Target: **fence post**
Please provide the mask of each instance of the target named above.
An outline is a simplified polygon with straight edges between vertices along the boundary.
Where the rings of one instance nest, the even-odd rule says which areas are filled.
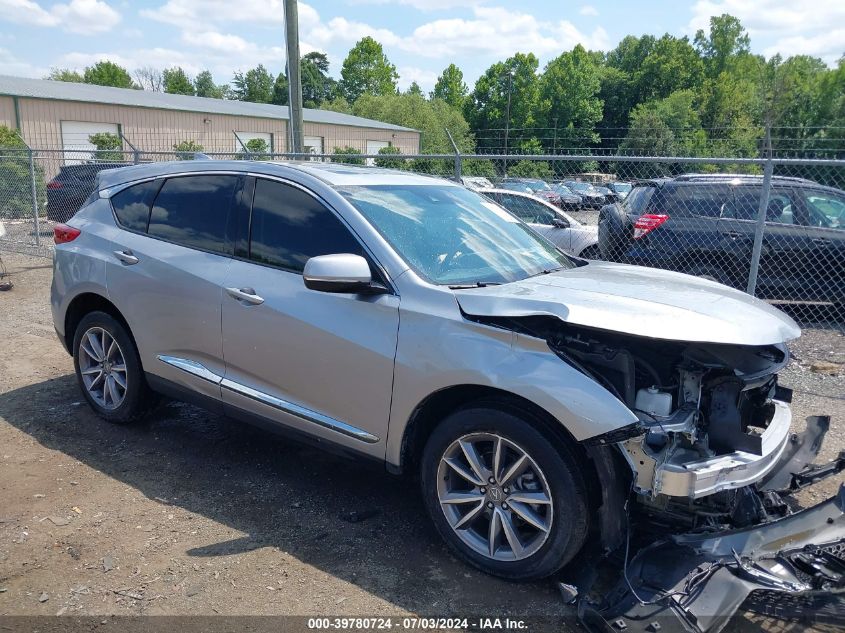
[[[448,128],[444,128],[452,146],[455,154],[454,161],[454,170],[455,178],[456,182],[461,183],[462,171],[462,158],[459,150]]]
[[[121,139],[130,147],[133,153],[133,164],[139,164],[140,160],[140,153],[138,149],[124,136],[122,132],[120,132]]]
[[[34,150],[27,145],[29,153],[29,170],[31,190],[35,236],[35,245],[40,247],[40,228],[38,204],[36,178],[36,174],[34,158]]]
[[[251,152],[248,149],[238,135],[236,131],[233,130],[233,133],[236,139],[242,148],[246,156],[246,158],[251,160],[252,156]]]
[[[746,292],[751,295],[755,295],[763,242],[773,171],[773,161],[771,147],[770,131],[767,125],[766,134],[766,161],[764,165],[764,176],[756,223],[750,269]]]

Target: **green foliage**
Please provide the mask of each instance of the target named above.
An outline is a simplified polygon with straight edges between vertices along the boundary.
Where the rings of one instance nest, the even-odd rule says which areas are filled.
[[[271,103],[273,99],[274,81],[273,77],[261,63],[257,67],[250,70],[245,73],[240,72],[236,72],[232,82],[233,86],[231,94],[232,98],[236,100],[259,103]]]
[[[529,128],[534,126],[539,97],[538,60],[533,54],[518,53],[504,62],[498,62],[489,67],[476,83],[474,88],[464,103],[464,115],[473,130],[485,130],[485,137],[478,139],[478,149],[502,149],[504,134],[498,137],[498,131],[507,128]],[[510,101],[509,120],[506,121],[508,110],[508,101]]]
[[[333,155],[332,162],[356,165],[365,165],[365,160],[360,157],[361,152],[357,149],[349,146],[337,147],[337,146],[333,148]]]
[[[352,108],[347,100],[341,96],[335,96],[333,99],[321,102],[319,108],[323,110],[338,112],[346,114],[352,114]]]
[[[245,149],[241,147],[236,156],[236,160],[268,160],[271,158],[269,145],[265,139],[261,138],[253,138],[243,143]]]
[[[218,86],[214,81],[211,72],[207,70],[202,70],[196,77],[194,81],[194,87],[196,96],[211,98],[216,98],[220,99],[225,98],[228,87],[224,86]]]
[[[115,162],[124,160],[124,155],[122,151],[123,145],[122,139],[117,135],[105,132],[101,132],[89,136],[88,141],[96,147],[95,157],[97,161],[110,162]]]
[[[63,68],[52,68],[46,79],[57,81],[61,81],[75,83],[83,83],[84,81],[82,74],[75,70]]]
[[[468,94],[468,89],[463,79],[463,72],[454,64],[450,64],[441,74],[438,78],[433,91],[430,97],[441,99],[456,109],[462,109],[465,100]]]
[[[0,219],[9,219],[32,218],[33,212],[29,152],[26,145],[14,129],[4,125],[0,125]],[[45,203],[46,199],[45,179],[42,167],[36,162],[35,166],[36,194],[39,208]]]
[[[328,76],[329,66],[328,58],[324,53],[316,52],[310,52],[301,58],[301,78],[303,101],[304,108],[317,108],[323,102],[330,99],[336,88],[336,81]]]
[[[173,94],[194,95],[196,91],[195,87],[185,72],[181,67],[174,67],[174,68],[162,70],[162,83],[164,92]]]
[[[425,98],[422,89],[416,81],[413,81],[406,91],[405,94],[421,96],[421,97]]]
[[[289,99],[289,84],[285,73],[279,73],[274,83],[273,88],[272,98],[271,102],[276,105],[288,105]]]
[[[405,160],[395,156],[401,154],[401,152],[396,146],[387,146],[379,149],[378,153],[380,156],[374,159],[375,166],[394,169],[399,169],[403,168],[405,164]]]
[[[710,17],[709,34],[700,29],[696,32],[694,42],[695,46],[702,58],[709,77],[716,77],[722,72],[731,70],[737,59],[750,53],[750,39],[746,31],[738,19],[728,14]]]
[[[554,175],[551,167],[548,162],[531,160],[521,160],[514,164],[507,166],[507,175],[514,177],[523,177],[532,178],[551,179]]]
[[[176,153],[177,160],[194,160],[194,153],[200,153],[204,151],[204,147],[199,143],[193,140],[184,140],[173,145],[173,149]]]
[[[389,62],[380,43],[367,35],[357,42],[349,52],[343,63],[341,71],[341,79],[338,88],[342,96],[346,98],[349,103],[353,103],[364,94],[377,95],[386,95],[395,93],[398,76],[395,66]]]
[[[101,61],[91,66],[85,68],[83,75],[83,82],[91,84],[124,88],[136,88],[129,73],[126,69],[110,61]]]
[[[564,53],[547,64],[540,81],[539,90],[539,99],[535,108],[535,119],[541,127],[557,128],[557,139],[563,142],[566,147],[582,147],[598,141],[598,135],[594,132],[595,125],[602,119],[602,103],[599,97],[601,85],[601,77],[599,69],[590,55],[581,45],[577,45],[571,52]]]
[[[484,159],[463,159],[461,165],[461,174],[467,176],[481,176],[489,178],[494,178],[496,175],[496,170],[493,161]]]

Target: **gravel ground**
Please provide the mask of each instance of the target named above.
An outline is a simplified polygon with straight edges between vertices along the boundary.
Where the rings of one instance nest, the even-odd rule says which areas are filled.
[[[140,426],[116,427],[97,419],[83,402],[72,374],[72,363],[55,338],[49,313],[50,260],[4,253],[15,287],[0,298],[0,615],[293,614],[399,615],[409,613],[569,617],[553,582],[514,585],[477,573],[451,557],[429,526],[415,488],[410,482],[301,446],[184,404],[170,403]],[[783,375],[782,383],[795,389],[794,412],[798,431],[806,415],[829,412],[835,419],[822,456],[829,459],[845,446],[842,422],[845,417],[845,341],[840,333],[810,329],[793,347],[795,359]],[[803,505],[833,494],[840,481],[829,480],[798,497]],[[762,625],[757,617],[744,619],[735,628],[759,631]],[[356,524],[346,520],[353,511],[376,514]]]

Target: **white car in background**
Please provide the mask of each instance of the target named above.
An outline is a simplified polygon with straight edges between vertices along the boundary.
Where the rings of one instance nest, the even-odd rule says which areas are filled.
[[[490,198],[518,217],[566,253],[588,259],[600,259],[600,252],[598,246],[598,227],[582,224],[554,205],[531,194],[502,189],[486,188],[477,191]]]
[[[465,176],[461,178],[461,183],[466,187],[472,190],[477,191],[483,189],[493,188],[493,184],[487,177],[473,176]]]

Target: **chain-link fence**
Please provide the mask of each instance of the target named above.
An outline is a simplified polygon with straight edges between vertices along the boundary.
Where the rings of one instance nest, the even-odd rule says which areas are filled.
[[[212,159],[270,160],[305,160],[390,168],[460,180],[470,188],[499,190],[490,195],[548,236],[561,232],[557,243],[567,250],[590,257],[681,272],[721,282],[775,303],[805,325],[845,329],[845,160],[669,157],[572,155],[447,154],[408,155],[389,150],[369,155],[347,148],[348,152],[296,155],[252,151],[244,144],[238,151],[207,154]],[[137,163],[197,159],[200,155],[187,151],[108,151],[81,156],[71,150],[0,150],[0,248],[50,254],[54,223],[68,221],[94,189],[97,174],[104,169]],[[581,247],[567,249],[566,234],[580,231]]]

